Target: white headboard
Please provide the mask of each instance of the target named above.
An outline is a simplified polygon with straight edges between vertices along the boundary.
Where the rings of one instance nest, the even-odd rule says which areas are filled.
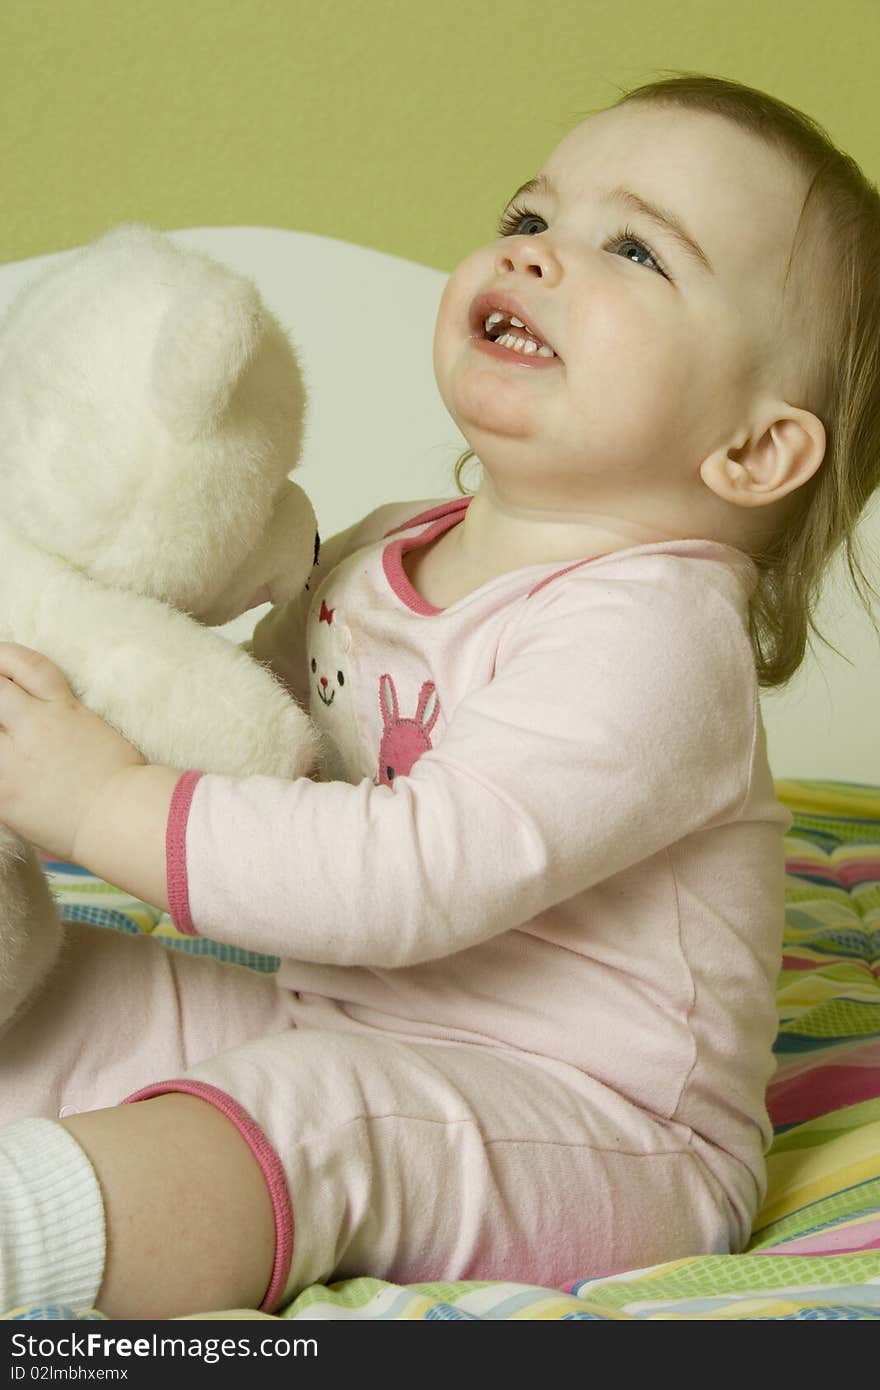
[[[194,228],[171,234],[182,243],[201,249],[252,278],[299,349],[311,400],[303,460],[296,476],[313,501],[323,536],[329,536],[382,502],[454,495],[453,465],[465,442],[439,399],[432,368],[432,326],[446,277],[445,272],[330,238],[280,228]],[[819,645],[785,691],[764,693],[762,700],[772,770],[778,778],[816,778],[880,784],[880,643],[853,596],[842,560],[835,565],[819,615],[820,627],[853,663],[852,667]],[[58,257],[46,256],[0,266],[0,314],[22,285]],[[865,528],[868,577],[880,588],[880,506],[875,506]],[[225,628],[235,637],[249,632],[261,609]]]

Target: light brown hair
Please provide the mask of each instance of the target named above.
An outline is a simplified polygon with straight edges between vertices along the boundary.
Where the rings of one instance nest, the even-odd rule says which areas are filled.
[[[622,92],[612,108],[633,101],[657,103],[721,115],[760,139],[791,161],[809,180],[784,278],[784,331],[798,335],[804,397],[790,403],[817,415],[826,430],[826,454],[816,473],[790,496],[785,518],[770,539],[748,551],[759,570],[749,609],[749,628],[761,687],[782,687],[796,673],[804,657],[811,629],[826,646],[838,651],[815,624],[815,612],[828,566],[842,545],[852,583],[873,624],[870,594],[880,597],[862,569],[857,523],[880,482],[880,195],[877,188],[813,118],[777,98],[734,81],[707,75],[681,72]],[[455,480],[461,492],[463,467],[475,455],[468,449],[455,464]]]

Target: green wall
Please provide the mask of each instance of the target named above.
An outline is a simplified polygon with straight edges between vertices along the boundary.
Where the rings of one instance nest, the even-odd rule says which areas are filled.
[[[531,174],[565,129],[590,108],[611,103],[618,91],[673,69],[705,71],[764,88],[814,115],[875,181],[880,179],[880,0],[582,0],[220,0],[0,0],[0,262],[86,242],[116,221],[143,220],[163,228],[245,224],[286,226],[339,237],[445,269],[488,236],[507,195]]]

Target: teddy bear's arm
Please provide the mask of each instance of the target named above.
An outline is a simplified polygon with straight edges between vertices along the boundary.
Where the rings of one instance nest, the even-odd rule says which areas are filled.
[[[307,774],[314,767],[318,735],[304,711],[270,672],[223,636],[157,604],[155,639],[147,650],[135,641],[115,643],[113,651],[96,657],[80,698],[112,723],[152,761],[174,767],[235,774],[262,774],[289,777]]]
[[[0,578],[0,636],[43,652],[61,668],[78,698],[121,731],[152,762],[210,772],[291,776],[304,774],[313,766],[318,738],[309,719],[268,671],[226,638],[158,600],[103,586],[39,551],[10,530],[1,537],[7,550]]]
[[[269,669],[297,701],[306,704],[308,696],[305,653],[305,636],[308,613],[314,588],[312,582],[309,589],[286,603],[271,608],[256,626],[250,640],[241,644],[241,650]]]

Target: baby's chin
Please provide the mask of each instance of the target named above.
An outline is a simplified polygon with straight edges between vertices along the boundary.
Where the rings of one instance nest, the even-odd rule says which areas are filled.
[[[486,387],[473,384],[461,393],[450,413],[470,448],[482,457],[498,450],[513,448],[518,457],[523,447],[534,446],[539,452],[535,454],[534,467],[540,468],[540,447],[548,442],[544,420],[541,411],[534,408],[534,403],[520,398],[503,383],[500,390],[497,384],[491,383]]]

